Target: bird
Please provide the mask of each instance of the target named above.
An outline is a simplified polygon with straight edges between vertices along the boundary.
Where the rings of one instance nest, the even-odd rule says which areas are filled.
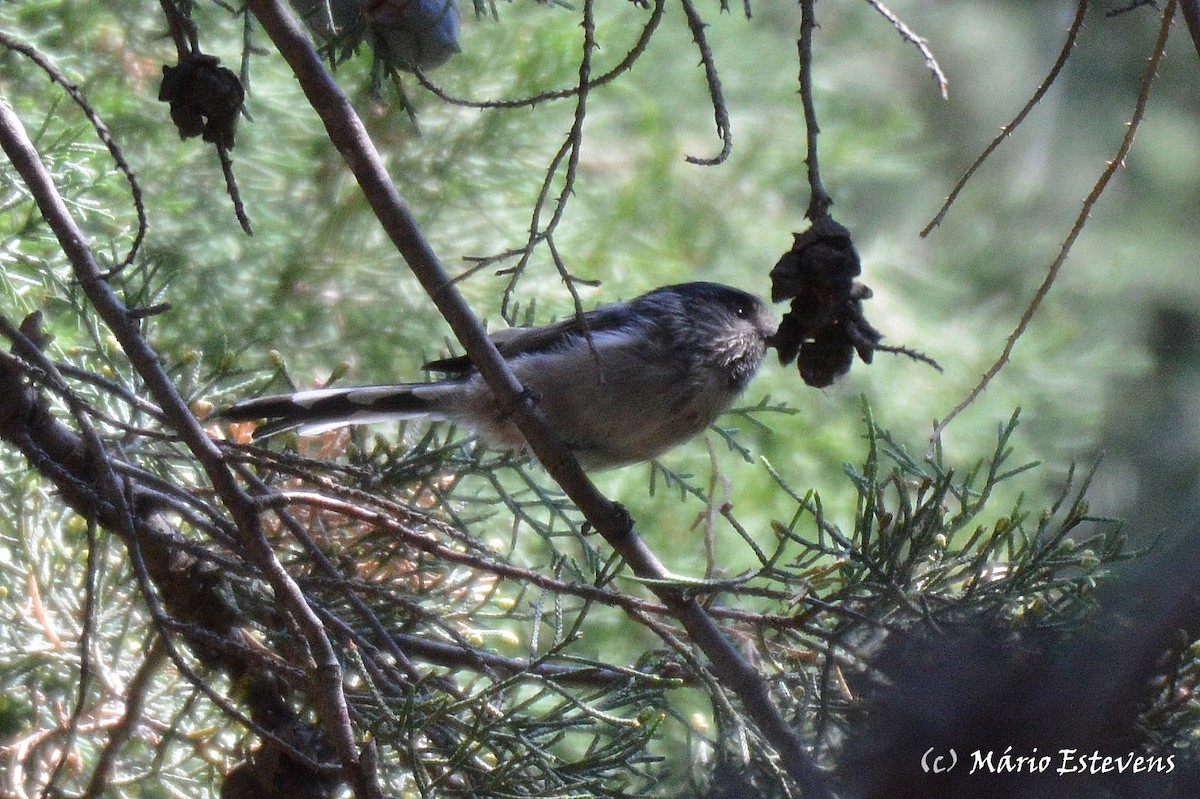
[[[493,344],[544,416],[547,423],[587,470],[603,470],[648,461],[699,434],[730,408],[758,371],[777,326],[768,306],[756,295],[722,284],[700,281],[664,286],[627,301],[602,305],[588,312],[545,325],[504,329],[491,334]],[[232,421],[267,420],[255,430],[255,439],[293,429],[303,436],[342,426],[425,416],[464,425],[489,445],[520,452],[526,447],[524,437],[466,355],[432,361],[423,368],[446,376],[433,382],[322,388],[247,399],[222,411],[219,416]]]
[[[364,39],[369,42],[376,55],[390,66],[410,71],[425,71],[439,67],[460,51],[460,12],[456,0],[292,0],[293,7],[321,44],[333,47],[338,54],[356,51]]]

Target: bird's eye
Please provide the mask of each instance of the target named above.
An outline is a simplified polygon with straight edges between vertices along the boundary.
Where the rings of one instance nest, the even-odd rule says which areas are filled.
[[[751,314],[751,311],[749,307],[745,305],[739,305],[735,307],[735,312],[738,317],[744,319],[749,318]]]

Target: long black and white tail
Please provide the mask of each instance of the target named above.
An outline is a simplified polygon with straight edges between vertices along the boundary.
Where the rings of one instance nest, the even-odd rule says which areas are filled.
[[[428,390],[429,384],[397,384],[399,385],[316,389],[287,394],[267,396],[242,401],[220,412],[220,418],[236,421],[268,420],[254,431],[254,438],[261,438],[295,428],[301,435],[313,435],[345,425],[395,420],[428,414],[434,410],[429,400],[418,395],[422,388]]]

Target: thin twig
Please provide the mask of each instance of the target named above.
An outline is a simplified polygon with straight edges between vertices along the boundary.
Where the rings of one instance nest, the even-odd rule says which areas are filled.
[[[511,322],[511,303],[519,280],[526,268],[538,243],[548,240],[559,226],[564,215],[569,197],[573,194],[583,140],[583,131],[586,118],[592,58],[596,49],[594,7],[592,0],[585,0],[582,20],[583,40],[580,62],[577,100],[571,127],[548,168],[532,212],[528,238],[517,263],[510,271],[510,277],[502,295],[501,312],[503,317]],[[542,212],[560,167],[565,159],[566,163],[562,188],[558,194],[551,217],[544,227],[540,224]],[[564,269],[560,271],[578,306],[579,300],[570,275]]]
[[[160,5],[167,20],[169,32],[176,48],[177,60],[182,61],[186,57],[199,49],[197,29],[189,16],[179,9],[173,0],[160,0]]]
[[[671,607],[586,583],[572,582],[546,575],[539,571],[499,561],[492,557],[464,552],[460,547],[443,544],[431,535],[415,531],[388,513],[363,507],[359,503],[308,491],[279,491],[263,499],[270,507],[293,505],[317,508],[366,523],[403,541],[418,550],[430,554],[440,562],[459,564],[478,572],[489,574],[557,594],[573,595],[590,602],[617,607],[629,612],[656,615],[668,615]],[[732,607],[712,608],[713,615],[741,622],[779,628],[795,627],[798,620],[793,617],[760,613]],[[828,609],[816,599],[806,597],[798,600]]]
[[[820,175],[817,144],[819,133],[812,88],[812,33],[816,25],[815,16],[815,0],[800,0],[801,14],[800,35],[797,43],[799,62],[799,84],[805,120],[807,151],[806,160],[808,180],[810,187],[810,203],[805,215],[813,222],[829,218],[828,209],[834,202],[824,188]]]
[[[173,0],[160,0],[160,5],[167,20],[169,31],[176,47],[177,61],[181,63],[200,53],[199,38],[198,31],[190,16],[190,4],[181,9]],[[220,161],[227,192],[233,204],[235,215],[243,231],[249,236],[253,235],[251,224],[239,191],[233,171],[232,160],[228,150],[222,142],[216,142],[215,146]],[[244,55],[248,49],[244,47],[242,69],[240,79],[243,87],[247,85],[248,65]],[[246,23],[243,28],[244,45],[249,40],[249,15],[246,15]],[[243,113],[245,109],[240,109],[238,113]]]
[[[504,109],[531,108],[542,103],[575,96],[581,91],[588,91],[611,82],[629,70],[646,50],[664,14],[666,0],[654,0],[651,14],[637,40],[620,62],[609,71],[589,80],[585,86],[577,85],[562,89],[552,90],[529,96],[505,100],[474,100],[453,96],[433,83],[422,70],[413,70],[421,86],[443,101],[453,105],[482,109]]]
[[[632,679],[650,681],[666,679],[650,673],[604,665],[581,663],[569,665],[526,660],[504,656],[472,647],[430,640],[415,635],[396,633],[393,638],[406,649],[428,661],[447,667],[491,672],[502,677],[524,675],[549,680],[562,685],[575,685],[600,688],[617,686]],[[685,685],[693,681],[686,677],[668,679]]]
[[[273,508],[296,501],[304,505],[375,526],[390,535],[395,535],[438,560],[461,564],[473,572],[489,574],[557,594],[573,595],[590,602],[634,609],[645,613],[665,615],[670,612],[667,606],[612,591],[589,583],[571,582],[548,576],[537,570],[524,568],[500,561],[474,538],[435,518],[387,498],[380,493],[363,491],[332,480],[317,480],[318,485],[335,496],[309,491],[280,491],[263,498],[264,506]],[[251,447],[243,453],[235,450],[230,452],[231,459],[240,455],[257,466],[309,482],[313,480],[312,467],[330,468],[328,463],[318,464],[293,456],[284,459],[282,454]],[[713,616],[755,626],[777,629],[791,629],[803,626],[796,615],[765,613],[729,606],[717,606],[708,610]],[[794,600],[824,611],[862,620],[860,616],[850,609],[831,606],[815,597],[807,595]],[[432,534],[446,535],[456,543],[453,547],[441,544]],[[721,512],[733,525],[736,521],[726,509]],[[415,528],[423,528],[431,534],[417,532]]]
[[[1054,64],[1033,95],[1025,105],[1010,122],[1002,127],[1000,132],[979,155],[955,185],[941,208],[933,218],[920,232],[920,237],[927,237],[934,228],[941,223],[959,194],[985,160],[1012,134],[1044,96],[1057,79],[1059,74],[1067,62],[1082,28],[1089,0],[1079,0],[1075,17],[1068,30],[1066,39]]]
[[[144,239],[148,226],[141,188],[135,175],[112,136],[109,128],[94,110],[77,86],[36,50],[0,32],[0,46],[21,53],[31,60],[49,76],[51,80],[63,88],[89,120],[101,141],[109,151],[114,163],[127,180],[137,219],[137,230],[127,255],[107,274],[111,276],[121,271],[133,262]]]
[[[311,538],[305,528],[282,507],[275,507],[275,515],[304,548],[322,571],[335,580],[347,584],[331,560]],[[387,640],[383,625],[373,611],[356,595],[345,591],[344,595],[354,608],[364,617],[375,632]],[[391,653],[397,664],[403,671],[404,685],[407,687],[421,682],[425,676],[412,665],[400,649],[394,649]],[[239,473],[269,502],[279,495],[270,491],[264,482],[245,467],[239,467]]]
[[[226,186],[227,192],[233,204],[236,217],[242,230],[249,236],[253,235],[251,224],[239,191],[233,171],[232,160],[229,152],[225,145],[218,142],[215,146],[219,157]]]
[[[1150,6],[1158,10],[1157,0],[1131,0],[1124,5],[1114,8],[1106,12],[1105,16],[1110,18],[1123,15],[1142,7]]]
[[[732,129],[727,106],[723,94],[721,84],[714,57],[704,32],[706,25],[691,0],[680,0],[695,44],[698,48],[714,113],[715,122],[718,135],[722,142],[722,148],[717,156],[709,158],[686,156],[686,161],[691,164],[708,166],[721,164],[728,159],[733,147]]]
[[[1078,237],[1089,219],[1093,208],[1102,195],[1112,177],[1123,164],[1129,152],[1140,123],[1143,118],[1159,62],[1165,52],[1167,39],[1176,9],[1176,0],[1169,0],[1163,12],[1159,34],[1142,76],[1138,96],[1124,135],[1113,158],[1108,164],[1083,202],[1081,209],[1057,256],[1051,264],[1043,281],[1036,291],[1016,327],[1007,339],[1002,352],[967,396],[934,426],[926,456],[931,457],[949,423],[974,402],[1007,363],[1015,346],[1049,292]]]
[[[923,58],[937,85],[942,99],[948,99],[948,81],[936,57],[928,45],[927,40],[913,32],[892,10],[878,0],[865,0],[871,6],[894,26],[904,40],[915,46]]]
[[[905,356],[912,360],[924,363],[930,366],[940,373],[943,372],[941,365],[933,358],[919,351],[905,346],[891,345],[886,345],[881,343],[877,343],[872,346],[872,350],[892,354]]]

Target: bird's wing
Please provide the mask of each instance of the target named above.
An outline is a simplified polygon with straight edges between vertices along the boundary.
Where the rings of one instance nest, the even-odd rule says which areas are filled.
[[[507,359],[523,355],[553,350],[572,337],[609,331],[628,323],[628,313],[618,306],[602,306],[589,312],[542,326],[509,328],[497,331],[489,336],[501,355]],[[459,376],[475,371],[474,366],[467,355],[429,361],[423,366],[424,370]]]

